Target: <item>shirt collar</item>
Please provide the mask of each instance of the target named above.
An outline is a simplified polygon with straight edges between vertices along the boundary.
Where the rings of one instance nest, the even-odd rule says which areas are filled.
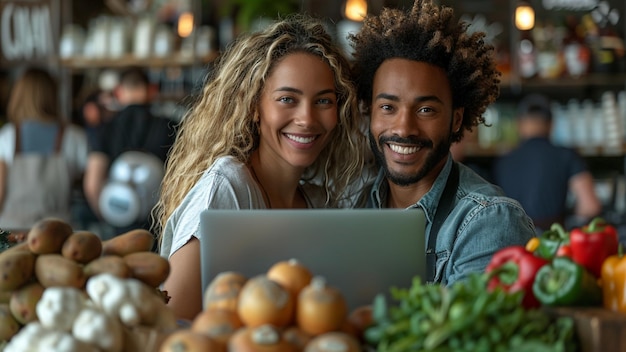
[[[408,207],[409,208],[414,208],[421,207],[424,211],[427,219],[430,223],[434,217],[437,206],[441,197],[447,181],[452,166],[453,160],[450,153],[443,168],[429,191],[419,200],[415,204]],[[387,180],[383,169],[381,168],[372,186],[369,199],[370,204],[375,208],[382,208],[386,207],[389,188]]]

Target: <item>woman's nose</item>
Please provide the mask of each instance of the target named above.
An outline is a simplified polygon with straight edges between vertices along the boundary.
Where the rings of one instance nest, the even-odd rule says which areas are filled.
[[[302,104],[297,110],[297,114],[295,120],[296,125],[303,127],[308,127],[314,125],[316,120],[315,117],[315,112],[312,106],[308,104]]]

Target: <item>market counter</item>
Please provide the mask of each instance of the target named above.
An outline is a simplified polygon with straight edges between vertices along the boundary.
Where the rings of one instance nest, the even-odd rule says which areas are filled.
[[[578,307],[574,308],[566,307],[552,307],[543,309],[556,316],[568,316],[573,318],[575,322],[575,330],[578,337],[580,352],[619,352],[626,351],[626,314],[619,313],[610,311],[606,309],[597,307]]]

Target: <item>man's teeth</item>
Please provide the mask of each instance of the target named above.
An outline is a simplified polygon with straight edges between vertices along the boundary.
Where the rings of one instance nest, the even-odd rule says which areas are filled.
[[[306,144],[310,143],[314,141],[316,137],[315,136],[309,137],[303,137],[294,135],[286,134],[287,138],[288,138],[299,143]]]
[[[389,144],[389,148],[394,152],[400,154],[409,154],[417,152],[420,148],[416,146],[409,146],[411,147],[405,146],[401,146],[393,144]]]

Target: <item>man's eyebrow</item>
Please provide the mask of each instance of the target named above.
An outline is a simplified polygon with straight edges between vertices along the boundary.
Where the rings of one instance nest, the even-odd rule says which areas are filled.
[[[416,103],[420,103],[423,102],[432,101],[443,104],[443,101],[438,97],[434,95],[430,95],[432,96],[421,96],[414,99],[415,104]]]
[[[383,99],[395,101],[399,101],[399,97],[396,96],[391,94],[383,93],[377,94],[374,100]]]

